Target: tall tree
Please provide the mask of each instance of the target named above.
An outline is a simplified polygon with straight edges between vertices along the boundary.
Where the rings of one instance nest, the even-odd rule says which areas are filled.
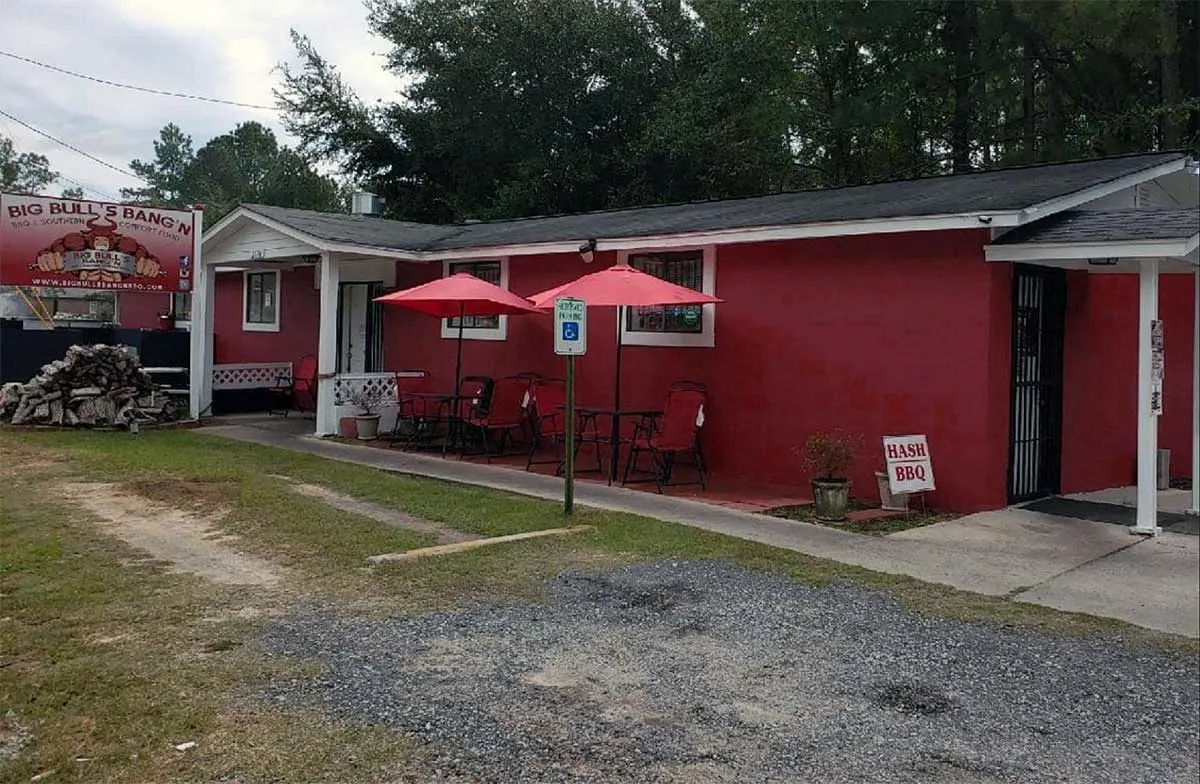
[[[398,77],[398,100],[367,107],[305,37],[294,34],[300,64],[285,68],[278,95],[287,126],[300,140],[300,151],[340,165],[353,177],[385,196],[395,217],[437,221],[569,211],[770,192],[782,188],[843,185],[1032,161],[1058,160],[1200,143],[1200,9],[1194,0],[1062,0],[1034,3],[1012,0],[494,0],[368,0],[369,27],[392,44],[386,67]]]
[[[147,162],[135,159],[129,163],[130,169],[147,184],[142,188],[121,188],[121,196],[126,199],[166,207],[182,208],[188,206],[188,182],[189,172],[195,158],[191,137],[187,135],[173,122],[163,128],[153,146],[155,157],[153,161]]]
[[[338,211],[344,207],[337,182],[313,171],[307,162],[291,149],[279,146],[273,131],[256,122],[246,122],[228,133],[213,139],[198,150],[186,173],[188,194],[206,205],[206,220],[215,222],[241,203],[259,203],[324,211]]]
[[[156,205],[183,208],[198,202],[206,205],[206,219],[211,225],[241,203],[260,203],[328,211],[345,211],[345,194],[337,182],[314,171],[308,161],[289,148],[280,146],[273,132],[256,121],[239,124],[233,131],[214,138],[193,153],[191,137],[172,123],[164,127],[154,145],[156,156],[152,162],[132,161],[130,167],[147,181],[144,188],[121,190],[125,198]]]
[[[13,140],[7,136],[0,136],[0,190],[4,190],[34,193],[40,191],[58,179],[58,173],[52,170],[48,158],[38,154],[26,152],[18,154]]]

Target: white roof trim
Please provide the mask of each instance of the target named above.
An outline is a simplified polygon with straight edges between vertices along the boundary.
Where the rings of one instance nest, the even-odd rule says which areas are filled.
[[[1018,225],[1019,213],[1015,211],[875,219],[867,220],[817,223],[789,226],[773,226],[742,228],[664,235],[649,235],[621,238],[598,238],[597,251],[688,247],[824,237],[941,230],[983,229],[991,227],[1010,227]],[[579,242],[557,242],[424,252],[424,258],[433,260],[490,257],[502,253],[508,256],[578,252]]]
[[[988,245],[985,249],[985,261],[1035,261],[1041,259],[1140,258],[1183,258],[1195,251],[1200,240],[1200,233],[1188,239],[1158,240],[1139,240],[1067,243],[1022,243],[1007,245]]]
[[[1027,223],[1104,197],[1144,182],[1154,180],[1162,176],[1182,170],[1186,167],[1188,156],[1182,154],[1179,159],[1117,178],[1117,179],[1045,201],[1028,207],[1021,211],[1021,223]]]

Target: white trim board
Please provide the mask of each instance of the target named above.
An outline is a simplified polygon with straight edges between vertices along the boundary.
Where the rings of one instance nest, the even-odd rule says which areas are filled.
[[[1144,258],[1183,258],[1196,249],[1200,238],[1200,233],[1186,240],[1128,241],[1073,243],[1020,243],[1008,245],[989,245],[985,247],[985,259],[990,262],[1007,261],[1028,261],[1042,259]]]
[[[242,272],[242,331],[247,332],[280,332],[281,304],[281,291],[282,275],[279,270],[248,270]],[[274,276],[274,318],[272,322],[248,322],[249,275],[270,274]]]
[[[711,348],[715,346],[715,326],[716,306],[712,304],[701,305],[701,333],[652,332],[632,331],[626,328],[627,319],[621,316],[628,311],[624,308],[618,308],[617,326],[619,343],[624,346],[645,346]],[[702,252],[702,283],[701,292],[716,297],[715,283],[716,247],[712,245],[687,248],[672,248],[669,252],[679,252],[698,251]],[[618,250],[618,264],[627,264],[630,256],[639,255],[639,251]]]

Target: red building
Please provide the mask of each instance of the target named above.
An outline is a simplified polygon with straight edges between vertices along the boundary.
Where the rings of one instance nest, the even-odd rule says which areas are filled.
[[[598,404],[610,402],[617,331],[624,345],[623,403],[654,407],[674,379],[701,380],[710,392],[702,439],[712,476],[801,488],[808,484],[793,449],[816,429],[839,428],[863,434],[871,445],[887,434],[927,434],[938,484],[932,504],[959,512],[995,508],[1026,498],[1132,484],[1149,429],[1171,454],[1175,474],[1188,475],[1195,447],[1192,398],[1196,395],[1197,177],[1184,154],[1159,153],[741,199],[444,227],[246,204],[206,231],[195,303],[174,302],[180,320],[192,313],[194,404],[205,410],[213,395],[200,378],[221,387],[259,384],[304,355],[318,356],[324,379],[316,432],[336,431],[335,389],[374,373],[421,369],[452,386],[456,328],[425,316],[371,304],[373,296],[465,269],[526,296],[619,261],[721,297],[724,303],[687,311],[631,313],[621,326],[611,309],[589,313],[589,352],[578,364],[579,399]],[[560,377],[563,363],[552,352],[551,319],[533,316],[475,320],[465,325],[464,371],[496,377],[529,370]],[[1160,417],[1139,408],[1139,361],[1150,361],[1138,339],[1156,315],[1165,324],[1166,366]],[[125,296],[121,311],[125,326],[142,313],[149,324],[168,303],[147,296]],[[871,497],[883,451],[871,449],[852,475],[859,493]],[[590,239],[598,244],[594,262],[585,265],[578,248]]]

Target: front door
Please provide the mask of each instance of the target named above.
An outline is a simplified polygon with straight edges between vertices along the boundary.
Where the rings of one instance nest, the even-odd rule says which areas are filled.
[[[1018,265],[1015,269],[1013,282],[1011,415],[1008,490],[1009,503],[1015,503],[1058,493],[1061,485],[1062,393],[1066,292],[1065,270],[1040,267],[1026,267]]]
[[[342,373],[354,373],[377,372],[381,365],[381,336],[379,312],[381,306],[373,301],[381,287],[379,283],[348,283],[340,285],[338,339],[339,347],[337,372]]]

